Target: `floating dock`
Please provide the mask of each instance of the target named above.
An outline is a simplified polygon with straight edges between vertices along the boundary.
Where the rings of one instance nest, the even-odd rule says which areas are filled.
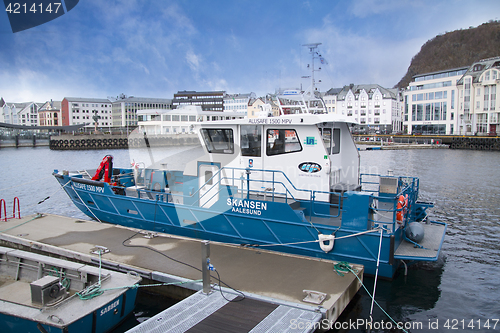
[[[440,144],[403,144],[393,143],[389,144],[385,143],[382,145],[379,143],[369,143],[369,144],[362,142],[358,142],[357,145],[359,151],[376,150],[396,150],[419,149],[446,149],[450,148],[446,145]]]
[[[385,142],[391,141],[395,143],[411,145],[412,144],[443,144],[451,149],[487,150],[500,150],[500,136],[472,135],[440,135],[436,134],[412,135],[376,134],[353,134],[357,143],[358,144],[379,142],[381,139]]]
[[[214,292],[207,295],[200,291],[185,299],[130,330],[126,333],[167,332],[197,332],[201,333],[214,332],[220,333],[225,332],[229,333],[244,332],[314,332],[314,326],[321,327],[322,314],[320,312],[262,301],[245,297],[244,299],[233,294]]]
[[[358,276],[351,273],[340,275],[334,269],[334,261],[304,257],[214,242],[209,243],[210,262],[220,275],[220,279],[212,272],[211,291],[207,293],[203,287],[201,272],[203,241],[164,234],[142,233],[138,230],[107,224],[48,214],[40,214],[0,222],[0,245],[46,253],[88,263],[99,264],[99,255],[91,253],[97,248],[104,253],[101,260],[104,268],[125,272],[135,271],[145,278],[164,283],[183,283],[182,288],[190,289],[184,296],[194,294],[148,321],[138,326],[136,332],[144,332],[149,325],[191,323],[177,328],[176,332],[214,331],[253,332],[281,331],[304,331],[327,319],[330,324],[337,319],[361,286],[364,266],[352,265]],[[304,330],[293,330],[301,326]]]

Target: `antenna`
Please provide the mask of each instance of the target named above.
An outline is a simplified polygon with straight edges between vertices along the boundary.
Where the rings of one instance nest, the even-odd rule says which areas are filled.
[[[316,51],[319,45],[322,45],[322,43],[311,43],[309,44],[304,44],[302,45],[308,48],[312,58],[312,62],[310,67],[311,69],[311,86],[312,92],[314,95],[315,88],[314,71],[315,73],[314,64],[315,55],[318,55],[318,59],[322,57]],[[318,71],[322,68],[319,68],[319,69],[315,71]]]

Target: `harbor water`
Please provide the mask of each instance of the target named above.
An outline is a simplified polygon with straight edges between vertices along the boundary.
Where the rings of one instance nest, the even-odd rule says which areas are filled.
[[[374,305],[371,332],[402,332],[388,316],[409,332],[434,332],[457,331],[475,332],[500,331],[500,309],[498,305],[500,282],[500,187],[499,175],[500,152],[438,149],[413,149],[409,150],[392,150],[360,151],[362,172],[386,174],[389,169],[396,175],[417,176],[420,180],[420,200],[434,202],[435,206],[430,212],[430,218],[448,223],[448,229],[440,258],[438,262],[410,265],[405,277],[403,265],[393,281],[378,281],[374,298],[383,310]],[[72,151],[53,151],[46,147],[6,148],[0,150],[0,199],[6,199],[8,215],[12,214],[13,197],[20,198],[21,216],[37,212],[57,214],[82,219],[89,219],[73,205],[51,174],[54,169],[67,170],[96,169],[104,156],[110,154],[114,156],[114,165],[127,167],[132,162],[144,162],[147,166],[152,160],[156,162],[168,156],[173,158],[164,160],[169,168],[202,151],[198,148],[182,147],[156,149]],[[334,327],[321,327],[336,332],[368,332],[372,301],[365,290],[360,290]],[[144,320],[172,304],[172,300],[143,294],[130,324]],[[364,283],[371,294],[374,283],[374,278],[365,278]]]

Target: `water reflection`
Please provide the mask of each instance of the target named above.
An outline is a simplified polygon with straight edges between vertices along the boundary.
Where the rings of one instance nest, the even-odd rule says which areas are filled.
[[[397,322],[412,322],[411,315],[429,310],[434,309],[441,295],[440,285],[445,263],[445,257],[441,256],[437,262],[433,263],[419,263],[408,267],[408,274],[405,276],[403,267],[401,268],[396,276],[392,281],[382,280],[378,280],[375,295],[376,302]],[[338,319],[339,323],[352,323],[361,318],[370,319],[371,302],[371,298],[365,290],[361,290]],[[372,316],[374,322],[386,322],[390,320],[375,304]],[[364,283],[370,294],[373,294],[374,278],[364,278]],[[348,330],[348,332],[367,332],[356,324],[357,329]],[[347,332],[347,331],[333,329],[327,332]]]

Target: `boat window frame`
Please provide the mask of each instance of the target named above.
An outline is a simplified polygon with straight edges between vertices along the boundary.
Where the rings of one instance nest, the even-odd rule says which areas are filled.
[[[339,154],[340,152],[340,142],[341,134],[340,136],[341,131],[339,128],[325,127],[321,127],[320,130],[320,136],[326,149],[328,155]],[[324,135],[326,129],[330,132],[330,135],[329,140],[330,138],[329,146],[326,141],[325,143],[325,139]]]
[[[205,184],[208,185],[213,185],[213,171],[211,170],[206,170],[204,175],[205,177]]]
[[[242,156],[257,157],[261,157],[262,153],[262,126],[258,125],[240,125],[240,147]],[[257,137],[253,134],[250,136],[249,130],[254,132],[257,131]],[[248,144],[248,148],[244,148],[244,139]],[[254,147],[250,147],[252,140],[255,144]],[[244,130],[246,134],[243,134]]]
[[[332,142],[333,144],[331,154],[339,154],[341,145],[340,146],[341,134],[341,129],[339,128],[333,128],[332,138]]]
[[[274,156],[292,153],[302,152],[303,148],[299,136],[296,130],[292,128],[267,128],[266,131],[266,156]],[[287,143],[285,142],[283,143],[283,147],[274,148],[276,141],[272,142],[272,144],[269,140],[270,131],[284,131],[286,139],[286,131],[293,131],[298,142],[293,142],[293,145],[298,144],[299,149],[292,150],[290,151],[286,151]],[[271,143],[273,146],[271,149]]]
[[[222,154],[234,154],[234,134],[232,128],[201,128],[200,132],[205,144],[206,149],[209,153]],[[214,138],[218,131],[221,131],[222,136],[224,140],[216,142],[219,144],[226,143],[226,147],[220,148],[216,147]]]

